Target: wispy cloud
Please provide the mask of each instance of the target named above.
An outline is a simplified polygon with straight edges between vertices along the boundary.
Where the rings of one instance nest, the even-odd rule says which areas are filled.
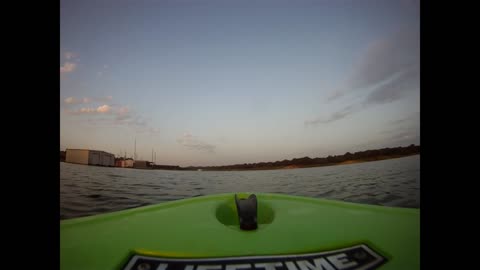
[[[75,58],[76,58],[77,54],[76,54],[72,52],[67,51],[66,53],[65,51],[65,55],[64,53],[66,59],[69,60]]]
[[[420,117],[420,113],[418,110],[417,112],[411,113],[411,114],[407,116],[396,120],[390,121],[390,124],[395,126],[415,122],[418,124],[419,124]]]
[[[381,132],[382,136],[386,136],[386,141],[390,142],[390,144],[410,144],[414,143],[415,144],[420,142],[420,114],[417,110],[417,112],[411,113],[399,119],[391,121],[387,124],[388,129]]]
[[[206,143],[200,140],[195,136],[187,132],[183,134],[183,136],[177,139],[177,142],[185,147],[189,149],[203,151],[203,152],[214,153],[216,146],[211,144]]]
[[[97,109],[98,112],[101,113],[107,113],[111,111],[111,107],[109,105],[105,104],[106,105],[99,106]]]
[[[77,67],[77,64],[73,62],[76,61],[78,61],[77,56],[77,54],[73,52],[68,51],[64,53],[64,55],[66,60],[64,64],[60,66],[60,73],[62,74],[74,72]]]
[[[86,97],[82,98],[72,97],[66,97],[68,98],[64,99],[64,103],[67,104],[71,105],[78,104],[82,103],[85,104],[96,102],[101,103],[108,103],[112,101],[113,97],[111,96],[107,96],[105,97]]]
[[[331,93],[327,100],[331,102],[359,91],[370,91],[363,100],[350,105],[326,117],[305,121],[305,125],[325,123],[328,123],[342,119],[351,114],[374,105],[384,104],[404,98],[411,92],[419,91],[420,70],[419,55],[419,29],[418,28],[406,28],[384,38],[372,42],[364,53],[362,58],[355,66],[353,71],[346,80],[344,85]]]
[[[115,118],[113,119],[112,120],[115,125],[122,126],[127,126],[135,128],[147,128],[148,126],[148,120],[141,116],[137,115],[129,114],[131,113],[121,115],[117,112],[116,114],[115,112]]]
[[[67,98],[63,101],[67,104],[78,104],[79,102],[79,100],[74,97],[69,97]]]
[[[416,135],[414,131],[408,130],[406,131],[404,131],[396,133],[394,135],[390,138],[396,141],[401,140],[411,139],[415,137]]]
[[[137,133],[160,134],[160,129],[151,126],[148,120],[141,116],[137,115],[130,114],[119,117],[121,114],[114,110],[109,110],[108,113],[102,113],[98,112],[98,108],[96,109],[88,108],[82,113],[69,113],[75,115],[85,115],[89,116],[85,121],[91,125],[95,126],[108,127],[127,127],[133,129]]]
[[[395,132],[388,138],[388,141],[392,144],[402,145],[417,144],[420,142],[420,135],[418,129],[406,129],[408,130],[403,130]]]
[[[113,97],[111,96],[106,96],[104,97],[93,98],[90,100],[94,101],[99,102],[108,102],[112,101]]]
[[[357,105],[353,104],[355,105],[350,105],[345,107],[341,110],[338,111],[334,113],[330,116],[326,118],[324,118],[320,117],[313,120],[308,120],[304,122],[306,126],[319,124],[322,123],[324,124],[339,120],[344,118],[351,114],[360,110],[361,106]]]
[[[103,105],[96,107],[98,108],[88,107],[83,107],[79,109],[75,110],[67,110],[68,113],[73,114],[94,114],[98,113],[99,114],[103,114],[110,113],[112,110],[111,106],[105,104]]]
[[[132,128],[135,132],[140,133],[158,134],[160,131],[159,129],[151,126],[148,119],[132,111],[130,107],[126,105],[116,104],[112,104],[113,96],[108,96],[104,97],[83,97],[85,98],[69,97],[63,101],[70,106],[63,111],[68,114],[74,116],[87,116],[81,121],[85,121],[90,125],[106,127],[120,127],[122,126]],[[106,103],[101,103],[97,106],[82,107],[86,104],[98,102],[102,102],[103,101]],[[71,107],[80,106],[75,109]]]
[[[76,64],[71,62],[67,62],[62,66],[60,66],[60,73],[68,73],[73,72],[76,68]]]
[[[354,71],[347,81],[347,87],[354,91],[359,90],[374,84],[384,81],[397,73],[414,67],[419,66],[419,33],[418,29],[402,29],[397,32],[382,39],[372,42],[364,54],[362,59],[355,68]]]
[[[400,99],[406,96],[409,92],[418,91],[419,89],[419,85],[420,75],[419,68],[415,67],[411,68],[403,71],[396,77],[384,84],[383,84],[370,93],[366,98],[364,102],[365,105],[382,104],[392,102]]]
[[[97,74],[98,77],[102,77],[107,71],[107,70],[109,67],[109,66],[105,64],[105,66],[104,64],[102,70],[98,71]]]
[[[333,92],[327,99],[328,102],[332,101],[341,97],[345,95],[345,92],[340,90],[337,90]]]
[[[137,128],[137,133],[147,133],[151,135],[155,135],[160,133],[160,129],[159,128],[147,127],[139,127],[141,128]]]
[[[119,108],[118,109],[116,113],[116,120],[120,120],[119,121],[123,120],[127,120],[127,119],[131,118],[132,114],[131,116],[130,109],[127,107],[129,106],[123,106]]]

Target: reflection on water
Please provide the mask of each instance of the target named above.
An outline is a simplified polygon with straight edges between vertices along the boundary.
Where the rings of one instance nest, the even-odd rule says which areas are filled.
[[[210,194],[230,192],[264,192],[297,195],[379,205],[419,208],[420,202],[420,155],[401,158],[363,163],[335,166],[299,169],[259,171],[223,172],[147,170],[97,167],[64,163],[60,163],[60,218],[63,219],[109,212],[168,201]]]

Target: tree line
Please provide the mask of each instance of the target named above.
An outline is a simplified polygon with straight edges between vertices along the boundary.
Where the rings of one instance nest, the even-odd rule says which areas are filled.
[[[420,153],[420,146],[412,145],[405,147],[384,148],[380,149],[361,151],[352,153],[348,152],[342,155],[331,155],[324,157],[311,158],[307,156],[300,158],[295,158],[291,160],[284,159],[286,160],[271,162],[249,163],[221,166],[189,167],[184,169],[196,170],[200,169],[205,170],[244,170],[267,169],[285,168],[289,166],[298,167],[311,167],[333,165],[348,161],[370,161],[386,159],[406,156],[418,154]]]

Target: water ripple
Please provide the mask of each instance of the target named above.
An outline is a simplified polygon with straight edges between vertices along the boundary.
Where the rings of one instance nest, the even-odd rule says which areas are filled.
[[[337,166],[284,170],[229,172],[144,170],[96,167],[64,163],[60,163],[60,219],[92,215],[175,200],[211,194],[230,192],[269,192],[370,204],[416,208],[420,207],[420,161],[418,155],[404,158]]]

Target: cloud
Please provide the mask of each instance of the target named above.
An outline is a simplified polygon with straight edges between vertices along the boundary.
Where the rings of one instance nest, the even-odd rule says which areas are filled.
[[[341,110],[334,113],[329,117],[327,118],[318,118],[314,120],[309,120],[304,122],[306,126],[319,124],[321,123],[325,124],[328,123],[342,119],[351,114],[361,109],[360,108],[360,107],[356,105],[350,105],[348,106],[347,106]]]
[[[157,134],[161,133],[160,132],[160,129],[151,127],[145,127],[143,128],[139,128],[137,129],[137,133],[148,133],[152,135]]]
[[[214,153],[216,146],[211,144],[206,143],[201,141],[195,136],[191,135],[191,134],[187,132],[185,133],[184,133],[182,137],[177,139],[177,142],[185,147],[189,149],[203,151],[203,152]]]
[[[158,128],[150,127],[149,120],[140,115],[138,115],[131,110],[129,106],[120,104],[112,104],[111,102],[113,98],[112,96],[106,96],[104,97],[83,97],[85,98],[69,97],[65,98],[64,102],[70,106],[74,106],[78,104],[101,103],[97,106],[82,107],[74,109],[70,108],[64,110],[66,114],[78,116],[85,115],[89,117],[81,121],[87,121],[90,125],[100,126],[104,126],[117,127],[122,126],[131,128],[135,130],[135,132],[142,133],[148,133],[155,134],[160,132]]]
[[[65,52],[65,54],[64,54],[66,59],[69,60],[75,58],[77,55],[75,53],[71,52],[67,52],[69,51]]]
[[[399,119],[395,120],[389,122],[387,126],[390,128],[381,132],[380,133],[387,137],[385,140],[389,142],[390,145],[394,144],[403,145],[416,144],[420,142],[420,112],[417,111],[409,114]]]
[[[99,103],[107,103],[112,101],[113,97],[111,96],[106,96],[104,97],[87,97],[83,99],[84,101],[84,103],[96,102]]]
[[[107,70],[109,67],[109,66],[105,64],[105,66],[104,64],[101,70],[97,72],[97,76],[100,77],[102,77],[105,73],[106,75]]]
[[[121,127],[119,126],[129,127],[140,133],[144,132],[157,133],[159,132],[159,129],[155,128],[149,126],[148,120],[140,116],[129,115],[125,117],[118,117],[119,113],[111,109],[107,113],[103,113],[99,112],[99,108],[83,108],[83,114],[90,116],[86,121],[90,124],[98,126]],[[77,114],[82,114],[77,111],[71,114],[79,115]]]
[[[76,112],[81,113],[94,113],[98,111],[94,108],[82,108]]]
[[[135,127],[147,127],[148,121],[142,117],[140,116],[134,116],[136,117],[131,117],[125,121],[123,122],[130,126]]]
[[[105,104],[105,105],[100,106],[97,108],[97,112],[102,113],[108,113],[111,109],[111,107],[110,106]]]
[[[415,136],[414,132],[410,131],[404,131],[397,133],[392,136],[391,139],[395,141],[409,139],[415,137]]]
[[[419,111],[411,114],[406,117],[391,121],[390,122],[391,125],[401,125],[406,123],[410,123],[413,121],[417,122],[419,124],[420,117],[420,113]]]
[[[410,92],[417,91],[419,90],[420,73],[418,68],[414,67],[410,69],[402,72],[400,75],[386,83],[378,87],[372,92],[368,95],[364,102],[366,106],[367,105],[380,104],[392,102],[398,100],[402,98]]]
[[[61,74],[65,73],[69,73],[74,71],[78,65],[75,63],[71,61],[78,61],[78,59],[75,60],[76,57],[77,59],[77,54],[70,52],[66,51],[64,54],[67,61],[62,65],[60,67],[60,72]]]
[[[143,117],[138,115],[134,115],[130,112],[126,113],[120,113],[118,109],[116,111],[113,107],[106,105],[109,107],[103,106],[96,108],[83,108],[74,111],[70,110],[66,111],[71,115],[77,115],[75,116],[84,115],[89,117],[84,119],[87,123],[94,126],[105,127],[127,127],[133,129],[137,133],[143,133],[156,134],[160,133],[160,129],[150,126],[149,121]]]
[[[129,113],[130,111],[130,109],[126,106],[124,106],[118,109],[118,113],[122,114]]]
[[[362,91],[370,91],[362,101],[358,101],[340,110],[333,113],[328,117],[318,118],[314,120],[305,121],[306,125],[324,124],[339,120],[344,118],[351,114],[374,105],[389,103],[403,98],[412,92],[419,91],[420,71],[419,29],[415,24],[415,28],[404,28],[391,35],[375,41],[371,43],[363,54],[360,61],[355,65],[352,73],[345,79],[345,84],[333,92],[327,99],[328,103],[334,101],[343,97],[350,96],[355,92]]]
[[[113,100],[112,96],[107,96],[105,97],[86,97],[82,98],[72,97],[68,97],[63,101],[67,104],[79,104],[81,103],[86,104],[94,102],[101,103],[107,103]]]
[[[67,98],[63,101],[67,104],[75,104],[79,103],[79,100],[74,97],[69,97]]]
[[[76,68],[76,64],[71,62],[67,62],[62,66],[60,68],[60,73],[68,73],[73,72]]]
[[[116,120],[121,121],[126,120],[131,118],[131,115],[129,114],[123,114],[117,113],[116,116]]]
[[[418,144],[420,141],[420,135],[418,129],[406,129],[408,130],[403,130],[395,133],[388,138],[388,141],[390,141],[390,144],[405,145],[414,144]]]
[[[124,107],[120,107],[116,112],[116,120],[125,120],[131,118],[131,116],[130,109],[126,106],[122,106]]]
[[[419,29],[403,29],[389,36],[371,43],[364,54],[361,61],[356,66],[353,72],[347,81],[347,87],[354,91],[379,83],[385,80],[399,72],[419,66],[419,52],[420,48],[419,39]]]
[[[114,98],[111,96],[107,96],[105,97],[101,97],[96,99],[96,101],[104,102],[108,102],[112,100]]]
[[[341,97],[345,95],[345,92],[344,92],[340,90],[336,90],[338,91],[334,91],[327,99],[328,102],[332,101]]]
[[[77,110],[67,110],[68,113],[73,114],[103,114],[110,113],[112,109],[110,105],[105,104],[100,106],[99,106],[96,108],[88,107],[84,107]]]
[[[160,129],[158,128],[151,127],[149,121],[143,117],[138,115],[136,116],[129,116],[127,119],[123,120],[115,120],[115,125],[120,126],[122,125],[127,126],[134,129],[136,133],[143,133],[156,134],[160,133]]]

